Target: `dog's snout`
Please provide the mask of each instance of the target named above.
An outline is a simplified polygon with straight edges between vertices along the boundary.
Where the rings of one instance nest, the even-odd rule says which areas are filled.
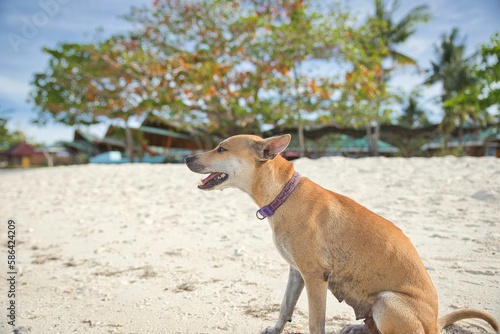
[[[189,156],[186,156],[184,160],[186,165],[191,171],[199,173],[203,171],[204,168],[200,163],[197,155],[193,155]]]
[[[187,164],[195,160],[196,157],[193,155],[191,156],[184,157],[186,158],[184,160],[185,162]]]

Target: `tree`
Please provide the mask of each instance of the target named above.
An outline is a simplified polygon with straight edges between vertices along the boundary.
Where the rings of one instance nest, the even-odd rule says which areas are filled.
[[[281,72],[272,74],[266,78],[267,86],[267,91],[275,95],[273,100],[277,102],[272,113],[268,114],[267,122],[281,126],[296,126],[298,131],[300,157],[305,155],[305,145],[303,133],[307,118],[316,120],[331,111],[334,107],[335,102],[331,97],[340,85],[334,80],[332,72],[313,77],[304,71],[304,65],[313,62],[320,63],[338,59],[340,54],[336,53],[341,35],[340,31],[344,28],[347,13],[340,10],[328,11],[321,13],[310,9],[308,1],[297,0],[293,1],[270,2],[266,1],[254,1],[257,5],[257,15],[264,18],[265,28],[263,35],[263,39],[267,45],[266,49],[270,51],[269,56],[282,65]]]
[[[348,125],[359,127],[365,127],[370,144],[372,156],[378,154],[378,143],[380,123],[390,119],[391,110],[390,106],[394,100],[394,96],[387,88],[387,82],[384,78],[383,62],[390,54],[385,41],[379,36],[377,25],[382,25],[386,23],[376,20],[369,20],[359,27],[351,27],[346,33],[347,43],[343,45],[341,51],[348,69],[345,74],[345,79],[342,87],[339,108],[350,111],[350,117],[346,119]],[[375,133],[371,133],[374,125]]]
[[[500,88],[499,84],[500,72],[500,41],[499,34],[495,33],[491,38],[489,42],[482,45],[479,51],[478,63],[472,65],[472,74],[475,80],[471,80],[468,86],[464,88],[455,95],[450,97],[443,102],[444,106],[452,110],[461,110],[464,115],[476,125],[484,127],[493,121],[494,116],[488,112],[488,107],[500,104]],[[497,112],[497,124],[500,120],[500,116]]]
[[[225,136],[243,132],[260,132],[262,124],[283,125],[293,123],[303,127],[303,114],[309,113],[331,96],[327,92],[330,81],[323,79],[313,80],[301,72],[301,64],[309,59],[329,57],[333,48],[333,39],[332,18],[307,9],[308,3],[301,1],[277,1],[255,0],[243,2],[235,1],[206,0],[189,2],[177,0],[155,2],[155,10],[143,9],[133,11],[129,19],[141,26],[138,36],[140,42],[162,59],[169,60],[173,68],[163,67],[167,73],[159,79],[160,85],[170,96],[163,111],[174,117],[201,124],[210,131]]]
[[[94,44],[65,44],[44,50],[51,56],[46,72],[35,74],[31,99],[38,108],[40,123],[53,120],[69,125],[90,124],[106,120],[122,120],[127,128],[129,153],[132,158],[133,143],[128,124],[131,117],[143,117],[147,113],[159,114],[167,118],[205,128],[209,133],[228,136],[244,132],[260,133],[263,125],[280,126],[297,125],[300,135],[307,123],[330,122],[345,125],[359,125],[371,130],[372,121],[380,122],[389,118],[394,97],[388,90],[384,75],[383,60],[391,56],[381,32],[386,23],[379,20],[372,20],[361,26],[354,25],[348,13],[338,7],[328,11],[320,12],[309,7],[309,2],[300,0],[288,1],[251,0],[245,1],[199,0],[193,1],[171,0],[156,0],[151,8],[134,8],[127,17],[138,29]],[[330,64],[334,62],[347,69],[345,73],[334,66],[321,75],[313,77],[305,70],[306,64],[316,63]]]
[[[251,132],[259,131],[259,118],[257,109],[264,113],[271,111],[270,103],[259,94],[262,88],[263,76],[272,71],[279,70],[280,65],[272,59],[259,59],[248,52],[258,44],[257,32],[261,24],[260,19],[252,12],[244,14],[239,1],[230,1],[208,0],[188,2],[177,0],[155,1],[153,9],[144,8],[133,10],[127,18],[139,26],[138,31],[133,33],[130,38],[136,41],[145,49],[151,52],[156,61],[144,68],[144,75],[154,77],[158,94],[150,99],[149,104],[159,112],[166,114],[171,118],[204,126],[211,133],[216,132],[223,136],[233,135],[242,131]]]
[[[345,34],[348,44],[342,46],[342,51],[347,68],[352,68],[346,72],[340,107],[352,109],[352,117],[348,119],[351,125],[364,126],[367,132],[367,136],[371,141],[371,155],[378,155],[378,142],[380,135],[380,128],[382,123],[390,121],[394,110],[393,106],[399,100],[399,96],[389,89],[388,83],[390,76],[396,65],[417,65],[415,60],[397,51],[397,45],[407,40],[414,32],[417,24],[429,21],[428,6],[418,6],[402,17],[398,22],[394,22],[394,17],[399,5],[399,0],[393,1],[391,5],[387,5],[381,0],[375,0],[375,14],[371,16],[360,26],[352,26]]]
[[[11,147],[16,145],[24,141],[27,139],[25,135],[22,131],[18,130],[12,131],[7,128],[8,119],[4,117],[0,117],[0,152],[3,152],[7,150]],[[9,110],[2,110],[0,113],[7,113]]]
[[[472,60],[474,55],[469,57],[465,57],[465,46],[463,42],[458,42],[459,34],[459,30],[455,27],[450,34],[443,34],[441,44],[436,46],[435,50],[437,61],[431,63],[431,67],[430,74],[425,82],[428,86],[438,82],[442,84],[442,88],[441,100],[444,112],[444,116],[441,124],[441,128],[445,134],[449,134],[457,126],[459,130],[459,137],[462,138],[462,132],[464,124],[468,119],[472,120],[476,118],[476,113],[479,109],[471,104],[469,99],[461,100],[464,96],[478,93],[476,89],[477,78],[472,69]]]
[[[53,49],[46,47],[42,50],[50,56],[48,67],[45,72],[35,74],[31,84],[33,88],[30,94],[30,99],[38,109],[38,116],[37,123],[42,124],[52,120],[68,125],[88,125],[97,123],[103,120],[121,120],[125,125],[127,136],[127,151],[132,162],[134,154],[132,135],[128,124],[131,117],[139,117],[148,111],[143,105],[147,99],[142,88],[149,86],[148,77],[143,77],[136,64],[140,64],[141,56],[146,57],[144,50],[139,54],[136,47],[133,58],[125,45],[115,36],[107,40],[96,44],[62,44]]]
[[[301,1],[283,2],[250,1],[246,3],[238,1],[204,0],[188,2],[179,0],[154,1],[154,8],[134,8],[127,18],[138,26],[138,30],[94,44],[63,44],[54,49],[44,48],[51,57],[46,72],[35,74],[31,99],[39,109],[39,124],[52,120],[70,125],[88,124],[111,119],[120,119],[127,125],[131,117],[141,117],[147,112],[161,113],[169,118],[202,126],[212,133],[227,136],[243,132],[260,132],[262,123],[296,119],[301,124],[301,113],[316,109],[312,105],[329,99],[325,88],[330,84],[327,80],[311,80],[299,72],[301,62],[311,57],[317,57],[326,49],[324,41],[334,41],[323,29],[330,26],[329,20],[315,12],[306,11]],[[290,117],[277,117],[280,115],[294,115]],[[129,139],[130,155],[132,145]],[[295,103],[290,103],[290,96]]]
[[[380,22],[372,27],[376,29],[376,33],[385,42],[393,64],[390,68],[383,69],[387,74],[397,65],[408,65],[417,66],[417,61],[409,56],[397,51],[397,45],[405,42],[409,37],[415,33],[417,24],[426,23],[430,20],[429,6],[425,5],[421,5],[412,9],[397,22],[394,22],[394,16],[399,8],[400,0],[394,0],[390,6],[386,6],[382,0],[375,0],[375,15],[369,19],[369,22]]]
[[[377,79],[381,81],[379,84],[382,95],[379,96],[379,102],[372,106],[377,110],[383,109],[374,115],[367,128],[369,137],[373,137],[373,155],[378,155],[378,142],[380,135],[380,124],[383,119],[383,114],[387,114],[391,112],[387,103],[382,102],[387,99],[386,90],[386,84],[389,80],[389,76],[397,65],[410,65],[417,66],[416,60],[396,50],[397,45],[405,42],[416,30],[416,26],[420,23],[428,22],[430,16],[427,5],[421,5],[414,8],[400,19],[398,22],[394,22],[395,13],[399,7],[399,0],[394,0],[390,6],[384,4],[383,0],[375,0],[375,12],[374,16],[368,18],[367,25],[369,30],[365,34],[370,34],[373,38],[374,44],[379,46],[383,44],[386,51],[381,52],[380,57],[384,60],[390,59],[392,64],[388,68],[383,66],[381,62],[378,66],[382,74]],[[372,123],[374,123],[375,132],[372,136],[371,129]],[[376,46],[372,52],[380,52],[380,47]]]
[[[408,97],[406,105],[402,108],[402,113],[397,120],[399,125],[405,126],[411,129],[421,127],[427,126],[431,124],[427,117],[426,111],[419,106],[419,100],[421,96],[421,92],[417,90],[413,90]]]
[[[481,103],[481,107],[485,110],[489,107],[500,103],[500,84],[499,86],[500,78],[500,34],[497,32],[491,37],[489,42],[482,45],[480,52],[480,63],[475,68],[475,73],[478,79]],[[498,113],[496,117],[500,117]]]

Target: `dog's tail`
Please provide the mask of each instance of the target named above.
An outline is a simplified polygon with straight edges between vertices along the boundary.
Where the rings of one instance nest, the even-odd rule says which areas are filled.
[[[460,309],[447,314],[442,316],[438,320],[438,333],[445,327],[450,325],[457,321],[469,318],[478,318],[488,322],[491,327],[495,330],[497,334],[499,333],[499,325],[496,319],[490,314],[484,311],[475,309]]]

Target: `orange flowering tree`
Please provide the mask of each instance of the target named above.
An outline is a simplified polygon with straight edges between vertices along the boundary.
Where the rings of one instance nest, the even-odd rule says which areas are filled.
[[[384,104],[391,100],[383,75],[382,60],[390,54],[384,39],[375,33],[375,20],[360,26],[355,24],[346,10],[338,6],[315,8],[307,1],[263,0],[230,1],[216,0],[185,1],[181,0],[155,0],[150,7],[134,8],[126,18],[135,25],[135,29],[122,35],[116,35],[98,43],[86,44],[64,44],[43,50],[50,56],[48,67],[45,71],[34,75],[30,98],[36,107],[40,124],[51,119],[66,124],[91,124],[108,120],[121,120],[126,125],[129,151],[132,157],[133,142],[128,126],[130,119],[143,117],[148,113],[156,113],[175,120],[203,127],[210,133],[227,136],[239,133],[260,133],[265,125],[297,127],[303,145],[302,131],[306,126],[324,123],[346,126],[370,126],[373,120],[379,121],[385,117]]]

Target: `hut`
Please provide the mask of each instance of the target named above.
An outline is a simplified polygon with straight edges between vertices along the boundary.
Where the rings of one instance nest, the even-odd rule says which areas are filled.
[[[432,155],[440,151],[447,150],[458,150],[463,154],[469,156],[481,157],[482,156],[492,156],[500,158],[500,132],[495,128],[490,128],[486,129],[480,130],[464,134],[461,138],[456,137],[446,138],[442,134],[429,143],[422,146],[422,150],[430,155]]]
[[[190,125],[166,119],[158,115],[149,114],[138,128],[131,128],[134,145],[134,154],[138,155],[140,158],[148,154],[151,156],[162,155],[166,157],[168,162],[176,162],[183,161],[184,157],[197,151],[209,149],[213,144],[210,136],[209,136],[201,130],[195,128]],[[116,144],[121,143],[124,148],[117,151],[125,151],[126,133],[124,128],[110,125],[107,130],[105,135],[101,142],[105,143]]]
[[[373,145],[372,140],[367,136],[355,139],[346,135],[342,135],[341,139],[333,144],[334,148],[344,156],[355,157],[364,157],[370,155],[370,149]],[[380,156],[387,156],[387,157],[396,155],[398,153],[398,149],[390,144],[382,140],[378,140],[378,152]]]
[[[161,147],[165,149],[169,149],[174,148],[178,149],[199,150],[206,150],[214,146],[213,140],[209,135],[200,129],[198,129],[189,124],[167,119],[159,115],[149,114],[138,129],[136,130],[143,133],[143,137],[149,146]]]
[[[25,142],[22,142],[12,147],[2,154],[4,158],[6,165],[11,166],[19,166],[24,168],[28,168],[32,165],[40,165],[45,163],[45,158],[43,152],[38,151],[35,147]]]
[[[87,133],[79,129],[76,129],[74,135],[73,142],[64,141],[59,143],[70,153],[71,160],[80,163],[85,161],[90,157],[104,152],[115,151],[125,152],[125,141],[110,137],[101,139],[96,136]]]
[[[305,143],[305,155],[310,158],[318,158],[326,156],[343,156],[356,158],[369,156],[372,143],[367,136],[356,138],[343,134],[329,134],[313,139],[306,138]],[[378,151],[381,156],[394,156],[398,154],[399,149],[384,141],[380,140],[378,142]],[[292,137],[292,140],[288,149],[282,155],[290,161],[299,157],[299,143],[297,137]]]

